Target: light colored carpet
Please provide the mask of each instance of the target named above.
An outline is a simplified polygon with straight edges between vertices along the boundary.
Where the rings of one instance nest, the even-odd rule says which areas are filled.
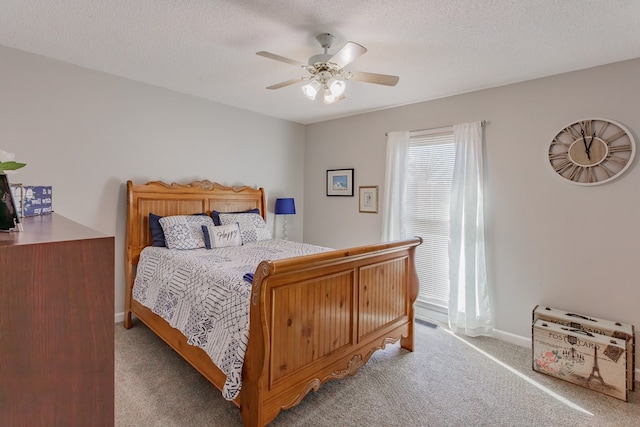
[[[623,427],[640,426],[640,392],[631,392],[628,403],[531,371],[531,350],[491,338],[460,338],[441,328],[434,329],[417,323],[416,328],[416,350],[412,353],[403,350],[396,344],[375,353],[369,362],[355,376],[325,384],[317,393],[310,392],[297,407],[280,413],[271,426],[468,426],[608,426]],[[144,325],[138,322],[128,331],[119,323],[115,327],[116,371],[116,427],[173,426],[243,426],[239,410],[230,402],[225,401],[218,390],[208,382]]]

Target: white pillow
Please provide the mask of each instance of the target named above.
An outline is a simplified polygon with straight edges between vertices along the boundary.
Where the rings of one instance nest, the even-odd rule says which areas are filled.
[[[205,248],[204,236],[202,230],[202,225],[209,225],[213,226],[213,221],[210,216],[196,215],[176,215],[174,216],[168,216],[160,218],[159,222],[165,235],[166,245],[169,249],[176,249],[185,250],[201,248]]]
[[[220,213],[219,215],[221,224],[224,225],[238,223],[243,244],[264,240],[268,240],[272,239],[271,233],[270,233],[264,220],[260,214],[252,213]]]
[[[215,226],[202,225],[202,230],[204,235],[205,245],[207,249],[232,246],[238,246],[242,245],[242,240],[238,223]]]

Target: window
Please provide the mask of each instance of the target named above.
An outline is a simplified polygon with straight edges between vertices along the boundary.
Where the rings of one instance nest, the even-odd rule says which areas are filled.
[[[417,235],[423,237],[423,244],[418,247],[416,253],[416,268],[420,282],[420,289],[416,305],[416,316],[446,320],[449,291],[448,244],[449,212],[451,187],[455,154],[453,140],[453,130],[448,128],[444,131],[440,129],[428,133],[412,134],[410,138],[408,158],[406,224],[408,235]]]

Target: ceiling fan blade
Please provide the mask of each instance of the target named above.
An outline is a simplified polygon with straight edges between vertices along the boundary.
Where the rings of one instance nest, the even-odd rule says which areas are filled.
[[[264,51],[263,51],[256,52],[257,55],[282,62],[302,67],[307,67],[307,64],[288,58],[268,52]]]
[[[266,89],[270,89],[273,90],[288,86],[302,81],[305,79],[301,77],[297,78],[286,81],[276,84],[266,87]]]
[[[355,71],[351,71],[351,76],[350,80],[358,81],[389,86],[395,86],[399,80],[399,76],[372,73]]]
[[[334,54],[328,62],[335,63],[340,67],[344,67],[363,54],[368,51],[366,48],[356,43],[352,42],[347,42],[339,51]]]

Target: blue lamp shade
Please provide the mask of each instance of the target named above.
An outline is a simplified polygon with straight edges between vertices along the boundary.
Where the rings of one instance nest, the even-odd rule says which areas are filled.
[[[296,214],[294,199],[292,198],[277,198],[275,205],[275,214],[280,215],[282,214],[287,215]]]

